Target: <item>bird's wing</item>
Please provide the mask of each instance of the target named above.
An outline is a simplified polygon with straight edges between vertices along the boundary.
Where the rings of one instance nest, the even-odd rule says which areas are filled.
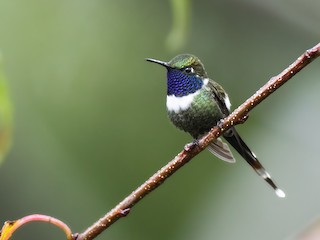
[[[227,105],[227,100],[229,103],[229,99],[226,93],[222,87],[217,83],[210,79],[208,83],[208,86],[213,94],[213,99],[218,105],[224,117],[228,116],[230,113],[230,112]]]
[[[207,86],[212,94],[212,96],[213,100],[217,103],[222,113],[223,117],[225,117],[229,115],[229,110],[226,103],[226,99],[229,101],[227,96],[224,90],[219,84],[215,82],[210,79]],[[210,152],[222,160],[230,163],[234,163],[236,161],[228,145],[221,140],[220,138],[216,139],[216,140],[211,142],[207,148]]]
[[[207,148],[209,151],[217,157],[224,161],[231,163],[233,163],[236,161],[232,154],[232,153],[228,145],[228,144],[225,143],[220,139],[219,138],[211,142]]]

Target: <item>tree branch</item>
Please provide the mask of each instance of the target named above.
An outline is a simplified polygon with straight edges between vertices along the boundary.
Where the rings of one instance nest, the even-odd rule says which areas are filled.
[[[248,112],[250,111],[290,79],[301,70],[315,59],[320,56],[320,42],[315,46],[308,50],[286,69],[278,75],[272,78],[252,96],[248,99],[227,117],[217,126],[211,129],[211,131],[200,139],[197,145],[192,145],[193,147],[187,147],[182,151],[172,160],[151,177],[144,183],[129,195],[109,212],[82,233],[78,235],[77,240],[89,240],[93,239],[119,219],[127,215],[132,207],[147,195],[159,186],[168,178],[184,165],[190,161],[195,156],[205,149],[211,141],[222,135],[224,131],[233,126],[242,123],[246,120]]]

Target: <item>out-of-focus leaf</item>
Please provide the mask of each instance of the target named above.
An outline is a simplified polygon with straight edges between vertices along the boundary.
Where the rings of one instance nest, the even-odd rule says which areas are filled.
[[[167,45],[170,50],[175,51],[176,51],[182,48],[186,43],[187,38],[188,40],[187,34],[189,26],[191,13],[190,12],[191,9],[190,5],[190,0],[171,0],[171,5],[173,17],[173,21],[170,33],[169,34],[167,40]]]
[[[11,144],[12,128],[12,105],[10,101],[9,96],[7,84],[5,77],[4,78],[2,59],[0,54],[0,163],[2,162]]]
[[[320,239],[320,219],[317,219],[316,221],[306,226],[306,228],[302,230],[302,231],[292,238],[292,239],[297,240],[316,240]]]

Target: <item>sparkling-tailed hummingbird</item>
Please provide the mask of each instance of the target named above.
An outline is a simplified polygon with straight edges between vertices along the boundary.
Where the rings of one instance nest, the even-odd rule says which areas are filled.
[[[229,98],[224,89],[217,83],[208,77],[203,65],[200,60],[196,56],[189,54],[182,54],[175,57],[168,62],[165,62],[149,58],[146,59],[147,61],[159,64],[167,68],[167,98],[166,103],[168,116],[174,125],[178,128],[186,132],[190,133],[192,137],[196,140],[205,134],[220,121],[229,115],[231,106]],[[270,175],[265,169],[259,161],[256,156],[249,148],[241,138],[235,128],[236,127],[232,127],[223,134],[223,138],[228,141],[261,177],[274,189],[276,194],[280,197],[285,197],[285,193],[275,185]],[[235,160],[227,144],[219,138],[211,142],[207,148],[209,151],[222,160],[233,163]]]

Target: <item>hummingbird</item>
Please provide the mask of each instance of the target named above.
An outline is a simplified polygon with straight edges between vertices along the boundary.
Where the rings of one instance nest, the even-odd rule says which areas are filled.
[[[207,133],[223,119],[230,114],[231,104],[228,95],[222,87],[216,82],[209,78],[202,63],[199,58],[191,54],[181,54],[166,62],[150,58],[145,60],[161,65],[167,69],[167,95],[166,104],[168,116],[172,123],[178,128],[188,133],[194,138],[195,142],[205,134]],[[281,198],[285,198],[285,193],[275,184],[270,175],[265,169],[256,156],[242,139],[234,127],[230,127],[222,136],[246,161],[256,172],[260,176],[273,188],[277,196]],[[235,159],[227,143],[223,142],[221,138],[211,141],[207,148],[210,152],[220,159],[230,163],[234,163]]]

